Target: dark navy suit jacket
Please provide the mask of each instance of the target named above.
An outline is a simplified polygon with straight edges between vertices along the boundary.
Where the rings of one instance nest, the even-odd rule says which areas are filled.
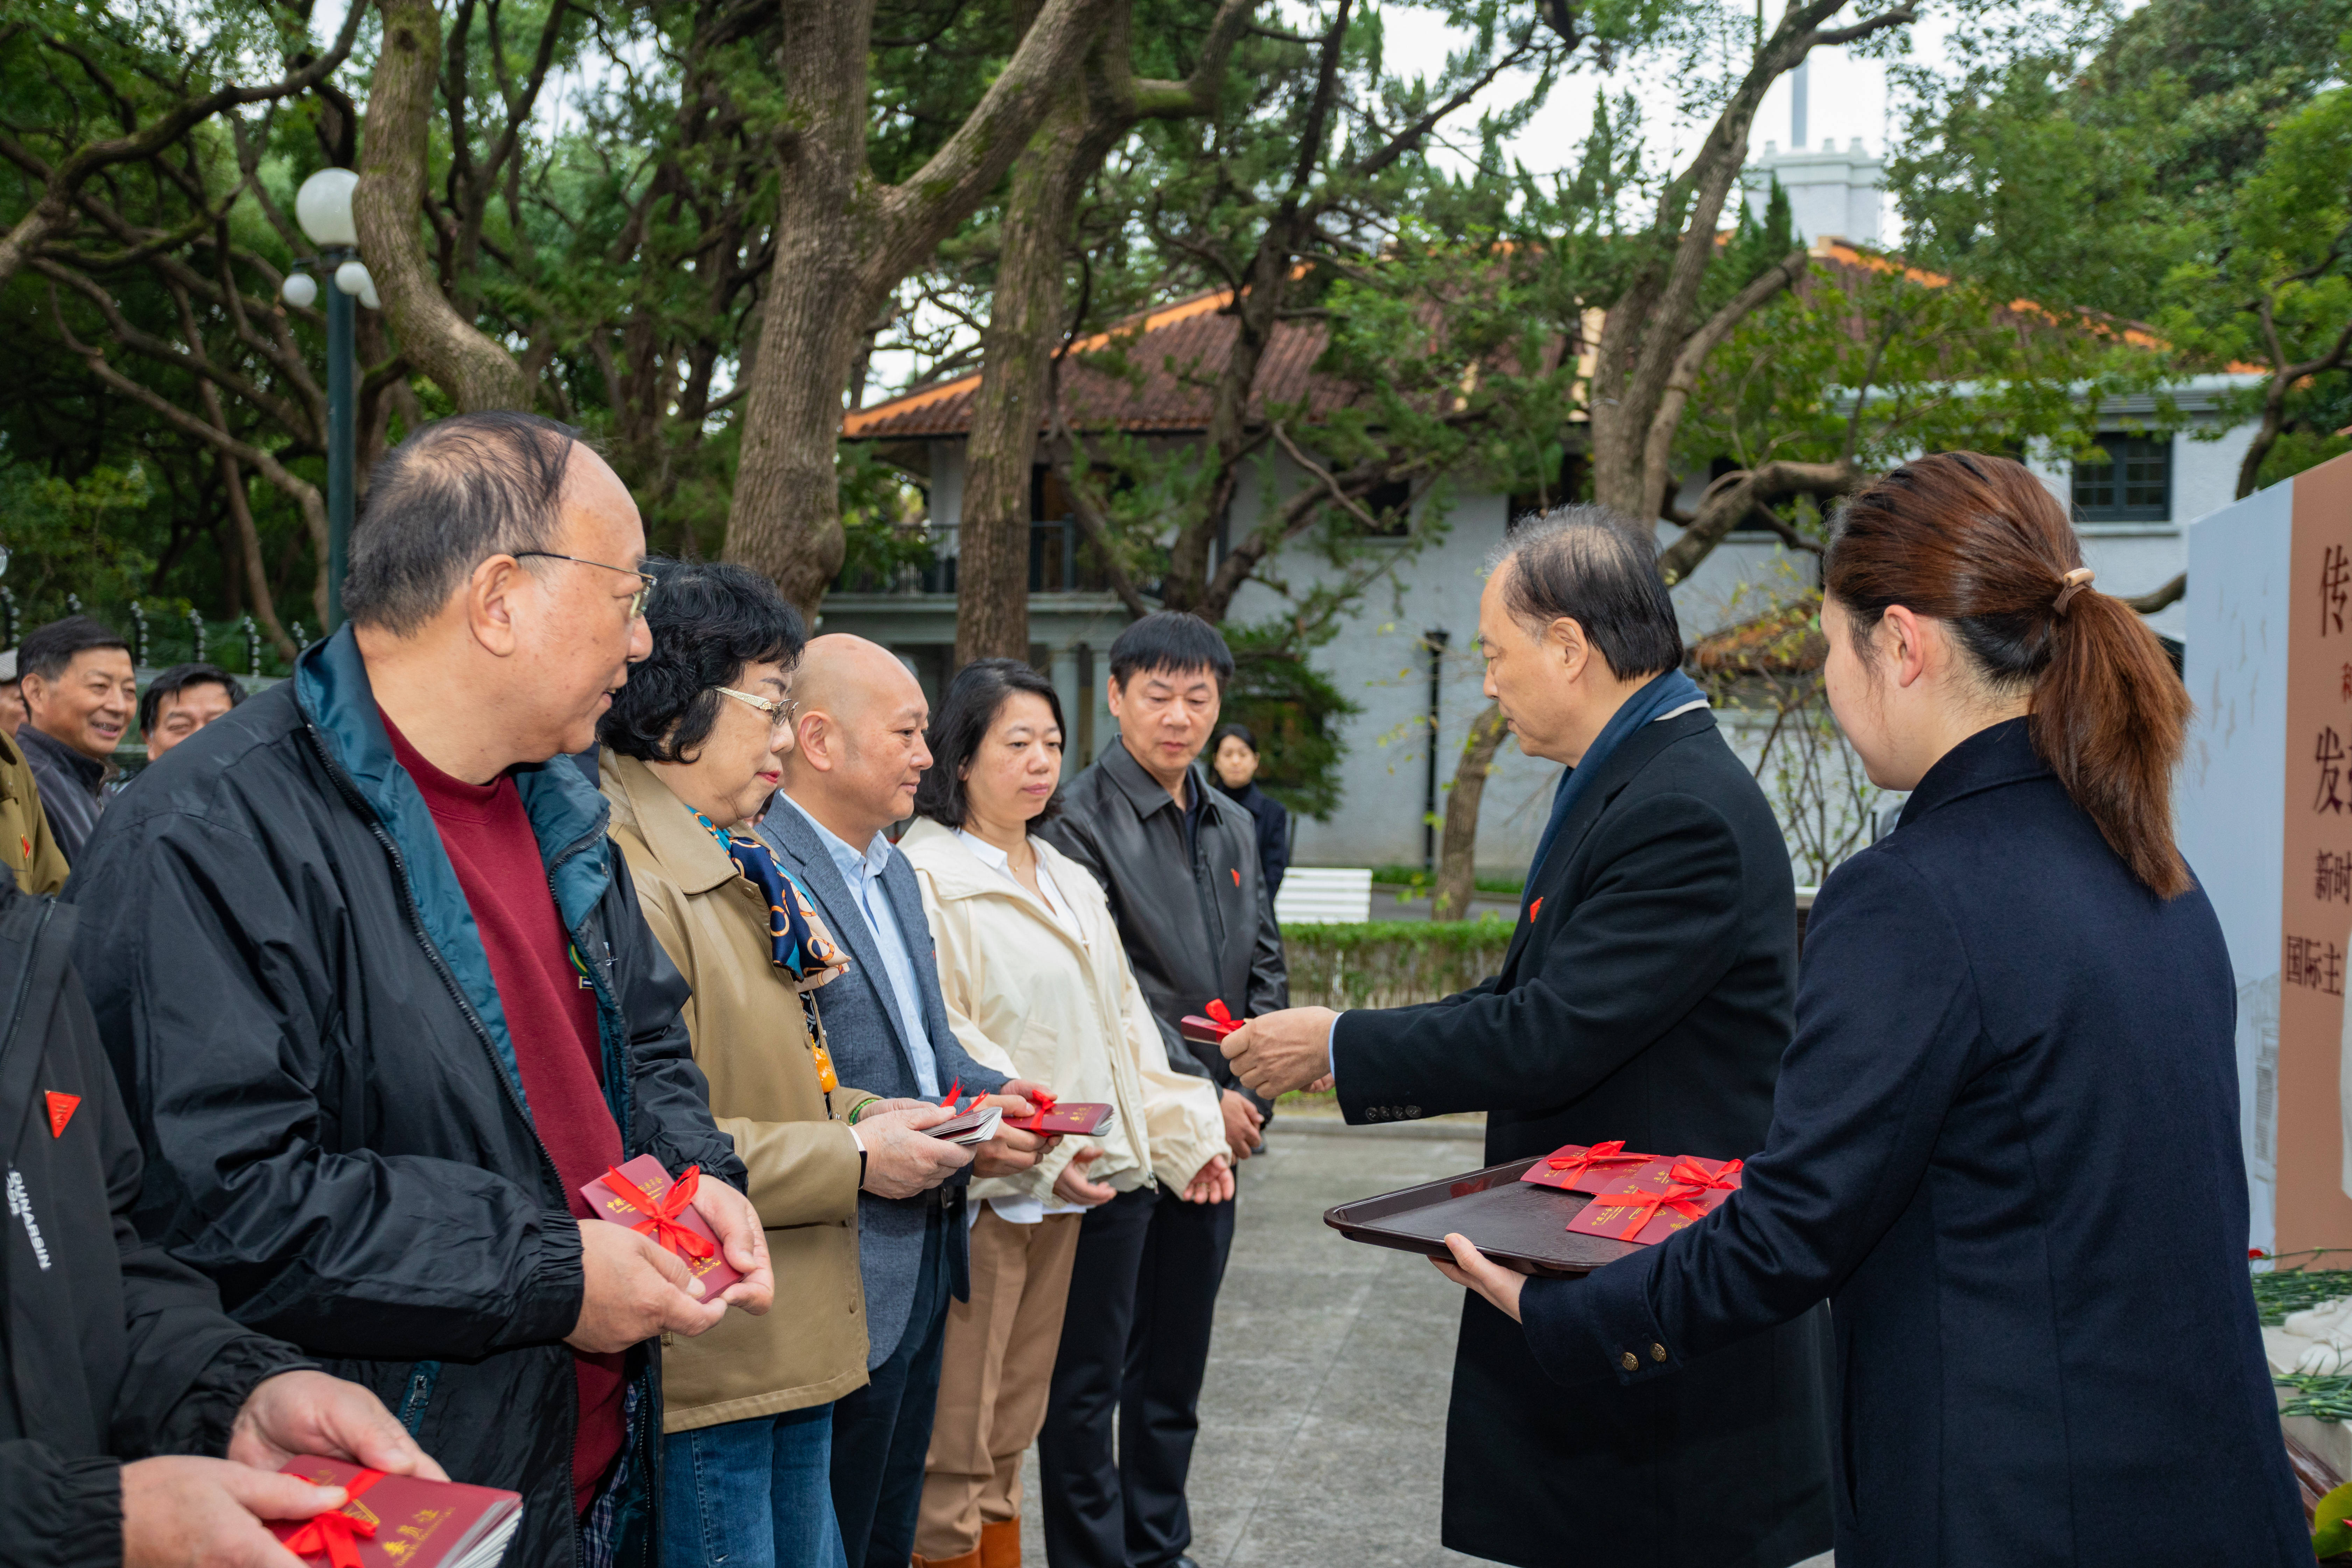
[[[2020,719],[1979,732],[1930,769],[1892,833],[1827,879],[1808,930],[1794,1038],[1781,1067],[1766,1150],[1747,1163],[1744,1188],[1704,1222],[1580,1280],[1530,1281],[1522,1298],[1528,1339],[1543,1367],[1565,1384],[1672,1381],[1685,1363],[1831,1299],[1840,1388],[1832,1454],[1838,1568],[2309,1564],[2310,1548],[2282,1444],[2247,1277],[2248,1215],[2233,1054],[2234,981],[2221,931],[2201,889],[2162,902],[2137,882],[2039,758]]]

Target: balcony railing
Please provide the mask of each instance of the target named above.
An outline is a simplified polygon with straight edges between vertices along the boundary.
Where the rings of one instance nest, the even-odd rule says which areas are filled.
[[[959,528],[950,525],[929,528],[918,544],[898,561],[886,563],[851,561],[837,576],[833,593],[953,595],[958,592]],[[1033,594],[1110,592],[1110,579],[1074,519],[1029,524],[1028,591]]]

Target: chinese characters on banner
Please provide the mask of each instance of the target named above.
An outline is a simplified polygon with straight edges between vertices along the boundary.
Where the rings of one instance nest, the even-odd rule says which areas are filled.
[[[2347,949],[2352,949],[2352,465],[2336,465],[2298,475],[2294,482],[2287,618],[2286,763],[2279,984],[2277,1235],[2280,1248],[2352,1245],[2352,1040],[2345,1007]]]

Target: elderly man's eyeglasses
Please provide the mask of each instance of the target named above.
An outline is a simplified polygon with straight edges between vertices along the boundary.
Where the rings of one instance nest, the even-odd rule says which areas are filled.
[[[737,700],[761,710],[768,716],[772,731],[780,733],[789,729],[800,705],[797,701],[788,700],[782,701],[721,686],[709,689],[722,695]]]
[[[553,559],[600,567],[604,570],[623,573],[638,578],[641,585],[629,600],[629,617],[632,622],[644,616],[646,604],[659,582],[655,576],[637,569],[614,565],[547,551],[528,550],[513,552],[518,559],[535,557]]]

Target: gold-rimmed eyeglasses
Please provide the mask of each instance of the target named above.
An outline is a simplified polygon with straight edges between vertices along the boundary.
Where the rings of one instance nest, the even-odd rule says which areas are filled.
[[[659,582],[654,575],[639,570],[547,551],[528,550],[513,552],[518,559],[535,557],[553,559],[594,566],[635,576],[640,582],[640,586],[629,600],[629,619],[633,622],[644,615],[647,602]]]
[[[789,729],[800,705],[795,700],[779,700],[718,685],[709,689],[745,703],[761,710],[768,716],[772,731],[782,732]]]

